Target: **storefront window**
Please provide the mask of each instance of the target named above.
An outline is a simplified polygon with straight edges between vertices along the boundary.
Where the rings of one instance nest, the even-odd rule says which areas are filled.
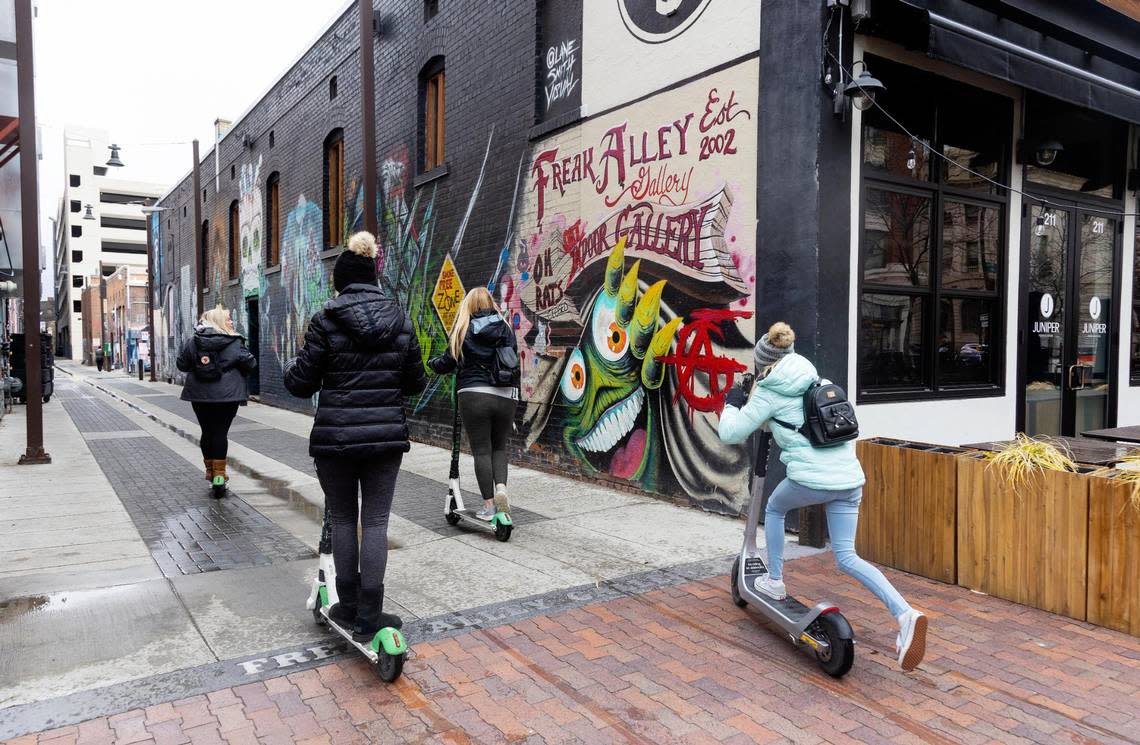
[[[888,87],[879,102],[918,139],[913,140],[876,109],[866,112],[863,119],[861,328],[858,351],[858,387],[860,396],[878,400],[975,396],[1001,390],[1003,362],[1003,303],[1007,194],[991,181],[1006,182],[1012,136],[1012,106],[1008,99],[884,60],[871,59],[869,65]]]
[[[1135,237],[1133,279],[1132,305],[1131,309],[1130,380],[1131,385],[1140,385],[1140,223],[1138,223]]]

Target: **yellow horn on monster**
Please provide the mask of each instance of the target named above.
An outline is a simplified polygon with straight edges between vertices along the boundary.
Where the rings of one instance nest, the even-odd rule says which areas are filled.
[[[626,237],[622,236],[612,250],[607,262],[605,274],[605,292],[612,297],[617,295],[620,287],[624,265],[624,250],[626,243]]]
[[[635,260],[630,269],[626,274],[620,285],[616,310],[617,319],[621,325],[625,326],[629,324],[633,316],[638,284],[637,279],[640,260]]]
[[[677,329],[684,320],[677,316],[656,332],[653,336],[643,362],[641,377],[644,387],[651,390],[656,390],[662,385],[665,373],[665,364],[659,359],[667,354],[672,344]]]
[[[645,357],[645,350],[649,349],[649,343],[653,338],[653,334],[657,329],[657,314],[661,312],[661,294],[665,289],[665,279],[653,283],[637,303],[637,308],[633,313],[633,318],[629,326],[629,347],[634,357],[640,360]]]

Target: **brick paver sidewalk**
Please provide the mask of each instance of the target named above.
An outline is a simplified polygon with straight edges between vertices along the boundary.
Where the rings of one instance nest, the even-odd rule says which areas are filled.
[[[344,660],[319,668],[14,740],[22,745],[38,742],[274,743],[429,742],[466,743],[640,743],[893,742],[897,743],[1094,742],[1136,743],[1140,736],[1140,640],[977,594],[890,571],[903,595],[932,614],[932,637],[926,662],[914,674],[901,674],[893,659],[894,630],[882,608],[860,588],[836,572],[825,554],[789,564],[789,583],[806,597],[836,599],[857,629],[856,668],[840,682],[825,676],[807,656],[793,650],[754,615],[732,606],[723,577],[501,626],[434,643],[413,644],[414,655],[397,685],[384,686],[359,659]]]

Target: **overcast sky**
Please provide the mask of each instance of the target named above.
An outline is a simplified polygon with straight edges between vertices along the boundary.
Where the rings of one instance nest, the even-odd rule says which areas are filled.
[[[203,156],[213,144],[213,122],[218,117],[236,120],[285,70],[347,4],[346,0],[121,0],[39,0],[35,25],[37,119],[41,127],[43,155],[40,175],[41,245],[51,246],[50,222],[65,183],[62,153],[62,131],[71,124],[107,130],[112,141],[121,145],[125,167],[115,174],[120,178],[152,181],[169,187],[191,169],[191,145],[147,146],[143,143],[200,140]]]

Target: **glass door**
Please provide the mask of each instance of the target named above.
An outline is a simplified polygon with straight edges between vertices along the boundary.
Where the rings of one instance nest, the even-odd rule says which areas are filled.
[[[1074,208],[1035,205],[1029,210],[1026,228],[1029,232],[1027,271],[1027,324],[1023,362],[1025,373],[1025,431],[1031,435],[1075,436],[1083,431],[1105,427],[1110,423],[1109,401],[1114,352],[1111,334],[1118,220],[1101,214]]]

